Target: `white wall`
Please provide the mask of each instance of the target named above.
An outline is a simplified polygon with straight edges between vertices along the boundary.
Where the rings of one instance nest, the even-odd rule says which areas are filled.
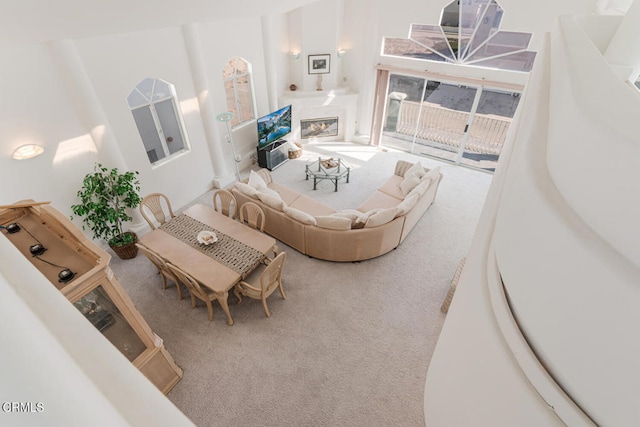
[[[269,97],[266,88],[268,84],[265,60],[266,55],[263,48],[263,31],[260,17],[252,16],[245,18],[205,24],[201,25],[200,33],[206,68],[208,70],[210,89],[216,111],[220,112],[227,111],[226,99],[223,89],[222,69],[231,58],[238,56],[243,58],[252,64],[257,111],[259,117],[261,111],[269,110]],[[254,154],[257,143],[257,127],[253,120],[233,133],[233,138],[237,153],[242,155],[241,170],[251,165],[251,154]],[[228,167],[228,171],[233,172],[232,155],[230,147],[225,138],[227,131],[223,123],[219,123],[219,142],[223,147],[225,162]],[[234,35],[231,39],[233,43],[228,42],[230,33]]]
[[[198,102],[196,89],[181,27],[171,27],[163,29],[73,40],[51,45],[42,44],[2,50],[7,63],[3,69],[0,129],[3,133],[0,178],[5,182],[15,182],[20,184],[6,187],[0,194],[0,203],[7,204],[22,199],[50,200],[57,209],[68,215],[84,175],[92,170],[94,162],[140,171],[141,193],[163,192],[168,195],[177,209],[210,189],[216,177],[234,174],[230,145],[225,142],[226,126],[211,117],[203,117]],[[191,151],[157,167],[152,167],[149,163],[126,100],[128,93],[145,77],[163,79],[175,85],[187,132]],[[261,23],[259,16],[199,25],[199,33],[211,96],[216,114],[227,110],[222,81],[222,67],[234,56],[241,56],[253,64],[257,111],[269,112]],[[255,122],[233,134],[236,148],[243,157],[242,167],[249,167],[255,148]],[[26,161],[16,161],[9,158],[16,147],[27,142],[34,142],[45,146],[45,155]],[[214,121],[214,139],[207,137],[203,124],[205,120]],[[211,156],[221,155],[223,168],[216,170]],[[223,43],[231,33],[237,34],[233,43]],[[78,77],[86,78],[87,84],[78,83]]]
[[[178,26],[168,29],[79,40],[75,42],[84,66],[90,78],[100,103],[107,117],[119,148],[129,169],[140,171],[141,194],[160,192],[167,194],[176,207],[182,206],[199,194],[206,192],[210,187],[214,174],[209,158],[207,143],[199,110],[182,34]],[[165,80],[175,86],[183,116],[191,152],[157,167],[152,167],[149,162],[127,102],[126,98],[139,82],[148,77]]]
[[[451,409],[461,407],[480,425],[556,425],[553,412],[567,425],[593,425],[577,408],[577,404],[596,425],[637,425],[640,421],[638,401],[640,394],[640,345],[635,328],[640,322],[640,271],[638,264],[637,227],[639,183],[640,138],[637,120],[640,98],[635,89],[621,81],[610,68],[599,50],[611,37],[605,32],[583,30],[612,25],[610,17],[583,17],[563,17],[552,34],[547,63],[538,63],[524,102],[519,128],[513,142],[513,155],[496,176],[468,259],[472,261],[463,275],[429,369],[425,394],[426,416],[438,425],[460,419]],[[478,351],[477,335],[482,334],[486,346]],[[550,421],[532,421],[551,414]],[[508,294],[508,306],[499,303]],[[515,384],[530,384],[517,391]]]
[[[3,49],[1,53],[3,60],[0,83],[0,132],[2,136],[0,144],[0,179],[3,183],[3,188],[0,192],[0,204],[9,204],[21,199],[50,200],[54,207],[66,213],[70,212],[69,206],[75,201],[75,194],[87,168],[83,167],[102,160],[94,141],[76,113],[73,102],[62,80],[58,69],[52,61],[51,51],[46,44]],[[45,147],[45,154],[28,161],[11,160],[11,154],[15,148],[26,143],[36,143]]]

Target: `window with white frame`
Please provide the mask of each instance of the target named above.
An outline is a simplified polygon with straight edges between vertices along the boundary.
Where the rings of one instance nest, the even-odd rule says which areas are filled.
[[[526,50],[532,37],[531,33],[499,30],[503,14],[503,8],[494,0],[454,0],[442,9],[439,25],[419,24],[411,24],[408,38],[400,38],[384,37],[383,42],[383,55],[449,63],[470,65],[488,68],[525,72],[531,71],[537,53]]]
[[[223,70],[223,78],[228,111],[234,113],[234,117],[230,123],[232,127],[255,118],[255,105],[253,93],[253,84],[251,64],[243,58],[235,57],[228,61]]]
[[[156,164],[182,152],[188,150],[188,143],[183,121],[179,108],[175,87],[170,83],[156,78],[144,78],[128,95],[127,100],[140,135],[147,155],[151,164]]]

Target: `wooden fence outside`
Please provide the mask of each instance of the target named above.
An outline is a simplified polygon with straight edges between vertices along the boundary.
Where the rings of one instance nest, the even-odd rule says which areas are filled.
[[[396,128],[396,132],[412,136],[415,134],[419,138],[459,148],[464,134],[464,129],[468,122],[470,113],[447,109],[433,104],[422,103],[422,112],[420,102],[402,101]],[[476,153],[499,155],[503,146],[509,126],[512,120],[507,118],[483,115],[476,113],[472,124],[469,130],[469,135],[464,150]]]

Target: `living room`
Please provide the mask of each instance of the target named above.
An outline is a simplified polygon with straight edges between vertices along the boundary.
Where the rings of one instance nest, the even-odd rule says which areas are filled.
[[[331,54],[335,71],[323,78],[323,90],[346,89],[358,95],[357,117],[349,117],[355,133],[364,140],[369,133],[375,82],[375,65],[382,60],[379,51],[382,36],[405,37],[410,22],[436,23],[445,2],[435,4],[415,1],[371,6],[367,1],[344,1],[296,2],[297,9],[279,4],[269,11],[259,3],[245,8],[255,10],[253,15],[240,13],[241,6],[230,7],[227,15],[200,1],[191,5],[200,11],[186,18],[184,11],[165,12],[155,23],[137,24],[135,19],[116,19],[91,28],[69,25],[41,26],[53,32],[43,34],[25,24],[26,11],[5,28],[2,49],[6,63],[2,70],[3,147],[5,154],[0,160],[0,173],[7,185],[1,196],[3,205],[27,198],[52,201],[52,206],[69,215],[79,183],[96,161],[139,171],[145,194],[160,191],[168,195],[176,206],[183,207],[210,191],[215,181],[226,183],[233,180],[233,156],[225,139],[226,129],[214,120],[216,114],[227,110],[220,72],[230,58],[240,56],[250,61],[253,67],[258,116],[279,108],[278,99],[294,82],[302,93],[316,91],[316,79],[305,74],[302,65],[309,54]],[[157,168],[149,164],[126,101],[127,94],[145,77],[163,78],[175,85],[188,134],[191,152]],[[557,15],[591,13],[594,6],[576,2],[537,8],[533,12],[521,2],[504,2],[506,11],[503,29],[534,32],[534,51],[545,45],[543,34],[552,30]],[[44,146],[44,155],[18,163],[9,157],[15,148],[28,142]],[[255,142],[243,138],[249,131],[233,133],[242,157],[242,170],[252,167],[250,154],[255,150]],[[46,17],[71,16],[77,21],[90,22],[88,11],[56,12]],[[452,74],[460,72],[453,68],[435,65],[435,69]],[[291,34],[299,35],[304,44],[296,46]],[[302,54],[298,63],[289,53],[298,50]],[[421,67],[413,61],[405,61],[404,66]],[[466,73],[477,73],[467,67],[460,67]],[[26,30],[30,36],[17,40]],[[424,164],[435,165],[429,158]],[[141,15],[130,14],[141,21]],[[121,11],[131,6],[122,4]]]

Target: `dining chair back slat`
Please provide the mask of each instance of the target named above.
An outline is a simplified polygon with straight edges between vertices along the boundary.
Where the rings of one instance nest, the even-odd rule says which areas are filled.
[[[234,195],[228,190],[221,189],[216,191],[213,195],[213,206],[215,210],[233,219],[236,219],[238,212],[238,206],[237,201]]]
[[[171,204],[167,196],[161,193],[153,193],[143,197],[139,207],[140,213],[150,226],[152,230],[163,224],[175,216],[171,206]],[[154,218],[155,222],[151,219]]]

